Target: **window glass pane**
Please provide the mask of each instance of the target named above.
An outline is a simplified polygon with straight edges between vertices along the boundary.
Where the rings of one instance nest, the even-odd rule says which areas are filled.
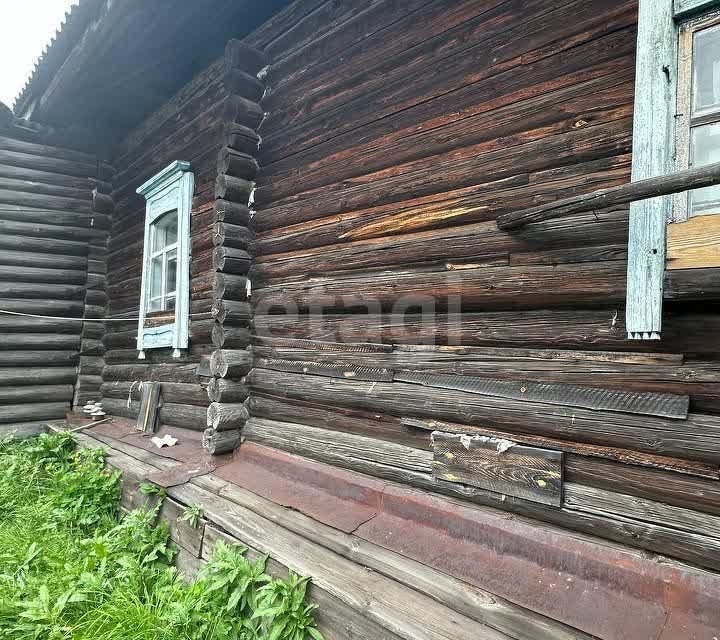
[[[154,236],[155,240],[153,248],[153,252],[157,252],[167,246],[177,242],[177,211],[172,211],[162,216],[153,224],[154,230]]]
[[[151,260],[150,288],[149,297],[154,298],[162,296],[162,256],[159,256]]]
[[[175,292],[176,288],[177,272],[177,250],[173,249],[167,253],[166,283],[165,288],[165,293],[170,293]]]
[[[720,24],[697,32],[694,37],[693,68],[693,112],[713,110],[720,108]]]
[[[161,311],[162,309],[162,300],[161,298],[157,298],[149,301],[148,310],[150,312]]]
[[[691,131],[691,165],[700,166],[720,162],[720,123],[694,127]],[[690,197],[690,215],[700,215],[714,213],[720,213],[720,185],[692,191]]]
[[[171,311],[175,309],[175,298],[174,296],[172,297],[168,297],[166,300],[165,309],[169,310]]]

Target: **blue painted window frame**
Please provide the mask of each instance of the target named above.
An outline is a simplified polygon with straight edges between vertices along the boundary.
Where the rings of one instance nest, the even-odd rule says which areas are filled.
[[[173,348],[173,357],[180,357],[182,349],[187,349],[189,333],[190,273],[190,229],[192,202],[195,185],[190,162],[176,161],[151,178],[137,189],[137,193],[145,197],[146,205],[142,278],[137,340],[138,358],[144,359],[146,349]],[[154,327],[144,327],[149,305],[151,258],[151,235],[152,225],[164,215],[172,211],[177,211],[178,222],[176,291],[175,314],[174,322]]]

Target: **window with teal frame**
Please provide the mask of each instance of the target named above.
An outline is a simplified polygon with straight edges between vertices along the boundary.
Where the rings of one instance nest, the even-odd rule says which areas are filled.
[[[190,293],[189,288],[190,252],[190,224],[192,201],[194,190],[194,179],[189,162],[176,161],[137,189],[137,193],[144,196],[146,200],[143,267],[137,341],[138,357],[143,360],[147,349],[172,348],[174,357],[180,357],[182,352],[188,345]]]

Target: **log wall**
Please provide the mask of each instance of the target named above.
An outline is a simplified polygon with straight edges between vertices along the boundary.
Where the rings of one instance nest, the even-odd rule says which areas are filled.
[[[718,311],[710,304],[694,306],[683,300],[691,287],[670,282],[663,340],[629,343],[623,323],[629,212],[623,207],[537,223],[512,233],[496,228],[497,215],[630,180],[637,0],[546,2],[415,0],[402,3],[376,2],[362,8],[340,6],[309,1],[294,3],[295,22],[279,35],[261,29],[244,40],[270,56],[253,218],[257,254],[252,269],[254,316],[254,368],[247,378],[250,414],[244,437],[259,444],[463,500],[492,506],[718,570],[717,502],[699,496],[717,495],[720,434]],[[516,465],[468,449],[462,458],[437,446],[459,435],[479,436],[547,452],[541,478],[531,455]],[[432,443],[433,430],[451,434]]]
[[[107,172],[92,154],[69,149],[61,132],[16,118],[0,103],[0,310],[35,316],[0,314],[0,422],[3,432],[19,428],[21,433],[34,423],[63,420],[72,403],[80,367],[85,372],[85,389],[89,390],[90,363],[98,354],[102,325],[83,322],[84,318],[102,318],[103,301],[96,267],[97,261],[88,246],[102,246],[108,223],[105,213],[95,206],[94,185],[102,184]],[[95,380],[99,381],[100,368],[95,368]]]

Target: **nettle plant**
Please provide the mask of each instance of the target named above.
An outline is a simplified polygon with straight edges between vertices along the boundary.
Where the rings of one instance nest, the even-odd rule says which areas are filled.
[[[195,581],[187,582],[172,565],[176,551],[169,539],[168,526],[157,521],[164,493],[143,485],[144,494],[157,498],[150,507],[119,517],[119,474],[106,472],[102,452],[79,449],[68,434],[43,436],[27,443],[0,442],[0,638],[16,640],[317,640],[323,640],[314,620],[315,606],[305,603],[308,580],[291,573],[287,580],[274,580],[265,571],[267,557],[249,561],[245,547],[218,543],[209,561]],[[203,510],[191,505],[182,517],[192,525],[199,524]]]

